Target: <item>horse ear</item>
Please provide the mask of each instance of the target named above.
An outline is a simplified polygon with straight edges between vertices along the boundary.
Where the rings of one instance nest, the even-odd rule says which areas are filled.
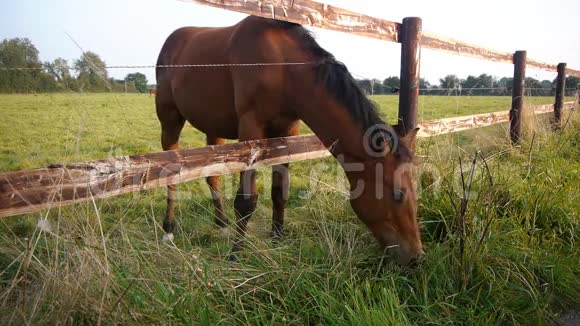
[[[392,125],[393,130],[394,129],[398,136],[403,137],[404,135],[404,133],[403,126],[398,125],[400,124],[394,124],[396,125]]]
[[[417,134],[420,129],[420,128],[417,127],[412,130],[403,137],[408,147],[414,152],[416,148],[416,142]]]

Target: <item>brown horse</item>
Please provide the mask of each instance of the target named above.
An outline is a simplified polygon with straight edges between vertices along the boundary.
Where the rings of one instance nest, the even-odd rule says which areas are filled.
[[[149,88],[148,93],[150,97],[153,93],[153,95],[157,95],[157,90],[155,89],[150,89]]]
[[[179,135],[186,121],[207,135],[207,145],[223,144],[226,139],[249,140],[298,135],[300,119],[305,122],[339,161],[345,171],[351,186],[351,207],[372,232],[382,246],[393,249],[402,263],[408,263],[423,253],[417,217],[417,200],[410,169],[415,143],[416,129],[407,133],[396,126],[390,127],[379,118],[372,103],[365,97],[344,65],[336,60],[333,55],[321,48],[307,30],[296,24],[249,16],[234,26],[219,28],[186,27],[177,30],[170,35],[163,46],[156,65],[227,64],[222,66],[186,68],[157,68],[157,114],[161,124],[161,140],[164,151],[177,149]],[[241,249],[247,225],[256,206],[257,198],[254,169],[240,173],[240,185],[234,202],[236,237],[232,251],[233,255]],[[283,233],[284,211],[289,189],[289,177],[288,164],[273,167],[271,192],[273,203],[272,237],[280,237]],[[207,182],[211,191],[216,211],[216,223],[223,228],[227,223],[220,194],[218,177],[208,177]],[[174,200],[175,186],[168,186],[167,212],[163,225],[166,240],[173,238],[174,224]],[[249,63],[270,63],[270,65],[254,66],[238,65]],[[310,63],[302,65],[286,65],[278,63]]]

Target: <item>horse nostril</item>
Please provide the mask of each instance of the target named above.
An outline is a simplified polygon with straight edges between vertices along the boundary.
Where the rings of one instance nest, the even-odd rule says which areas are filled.
[[[421,265],[425,258],[425,254],[423,250],[422,250],[418,252],[416,256],[410,258],[406,266],[413,269],[416,268],[417,268]]]

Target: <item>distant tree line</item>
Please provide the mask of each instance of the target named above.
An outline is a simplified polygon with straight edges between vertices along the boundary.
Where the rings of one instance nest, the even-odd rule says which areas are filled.
[[[513,78],[507,77],[497,78],[487,74],[482,74],[478,76],[469,75],[466,79],[461,79],[454,75],[448,75],[439,80],[439,85],[432,85],[424,79],[420,77],[419,86],[421,95],[455,95],[478,96],[506,96],[511,95],[512,90]],[[377,79],[362,79],[356,80],[359,86],[366,94],[393,94],[398,92],[400,85],[400,81],[399,77],[391,76],[382,81]],[[555,95],[556,79],[552,80],[544,80],[540,81],[531,77],[527,77],[525,81],[526,95],[531,96],[550,96]],[[570,96],[574,95],[575,91],[580,88],[580,78],[569,75],[566,79],[566,95]]]
[[[39,58],[39,52],[29,39],[25,38],[3,39],[0,45],[0,67],[10,68],[17,67],[30,69],[20,70],[0,70],[0,93],[60,92],[64,91],[85,92],[147,92],[148,86],[146,76],[141,73],[130,73],[122,81],[109,77],[105,63],[96,53],[90,52],[83,53],[80,58],[74,61],[72,67],[64,58],[58,58],[50,62],[41,62]],[[502,96],[511,95],[513,80],[509,77],[497,78],[487,74],[482,74],[478,76],[469,76],[465,79],[461,79],[455,75],[448,75],[439,80],[439,85],[432,85],[421,77],[419,84],[421,95],[459,95]],[[400,86],[400,77],[392,76],[383,80],[373,79],[357,79],[358,86],[367,94],[392,94],[397,93]],[[555,94],[555,80],[537,80],[528,76],[526,80],[526,95],[533,96],[550,96]],[[567,95],[573,95],[575,89],[580,88],[580,78],[569,76],[566,80]]]
[[[66,91],[81,92],[147,92],[147,77],[141,73],[130,73],[122,81],[109,77],[105,62],[94,52],[84,52],[79,59],[75,60],[72,66],[63,58],[58,58],[50,62],[41,62],[39,58],[39,52],[31,41],[26,38],[15,38],[11,39],[4,39],[0,44],[0,68],[28,68],[21,70],[0,70],[0,93],[62,92]]]

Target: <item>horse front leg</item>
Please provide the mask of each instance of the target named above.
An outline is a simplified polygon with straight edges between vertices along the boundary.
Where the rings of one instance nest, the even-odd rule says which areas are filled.
[[[218,226],[223,228],[228,225],[228,219],[226,214],[224,213],[222,197],[220,191],[220,182],[218,176],[212,176],[205,178],[210,190],[211,195],[215,209],[215,222]],[[218,145],[225,144],[225,138],[213,137],[207,136],[207,145]]]
[[[163,102],[161,97],[157,97],[157,112],[161,125],[161,139],[162,147],[164,151],[176,150],[179,149],[178,141],[185,122],[185,120],[179,113],[176,107],[170,103]],[[167,185],[167,208],[165,217],[163,223],[163,229],[165,233],[162,240],[165,241],[172,241],[174,237],[175,221],[175,203],[176,185]]]
[[[241,251],[244,241],[248,223],[255,209],[257,203],[258,197],[256,186],[256,170],[251,170],[241,171],[239,186],[234,203],[234,207],[236,219],[235,232],[235,238],[231,253],[229,257],[229,261],[237,261],[237,253]],[[241,116],[239,124],[239,141],[247,141],[265,138],[265,134],[264,130],[258,121],[257,121],[252,109],[240,110],[243,112],[251,112]]]
[[[242,250],[248,223],[255,209],[257,203],[258,197],[255,180],[256,176],[256,170],[248,170],[240,173],[240,184],[235,198],[234,205],[236,219],[235,232],[236,232],[233,247],[229,259],[231,261],[237,261],[236,254]]]
[[[285,210],[289,195],[289,188],[290,184],[289,175],[289,163],[272,166],[272,181],[271,196],[273,205],[272,222],[271,237],[274,239],[281,239],[284,235],[284,224]],[[276,137],[297,136],[300,132],[300,121],[290,121],[288,128],[282,128],[283,132],[273,132],[268,135],[271,137]]]

